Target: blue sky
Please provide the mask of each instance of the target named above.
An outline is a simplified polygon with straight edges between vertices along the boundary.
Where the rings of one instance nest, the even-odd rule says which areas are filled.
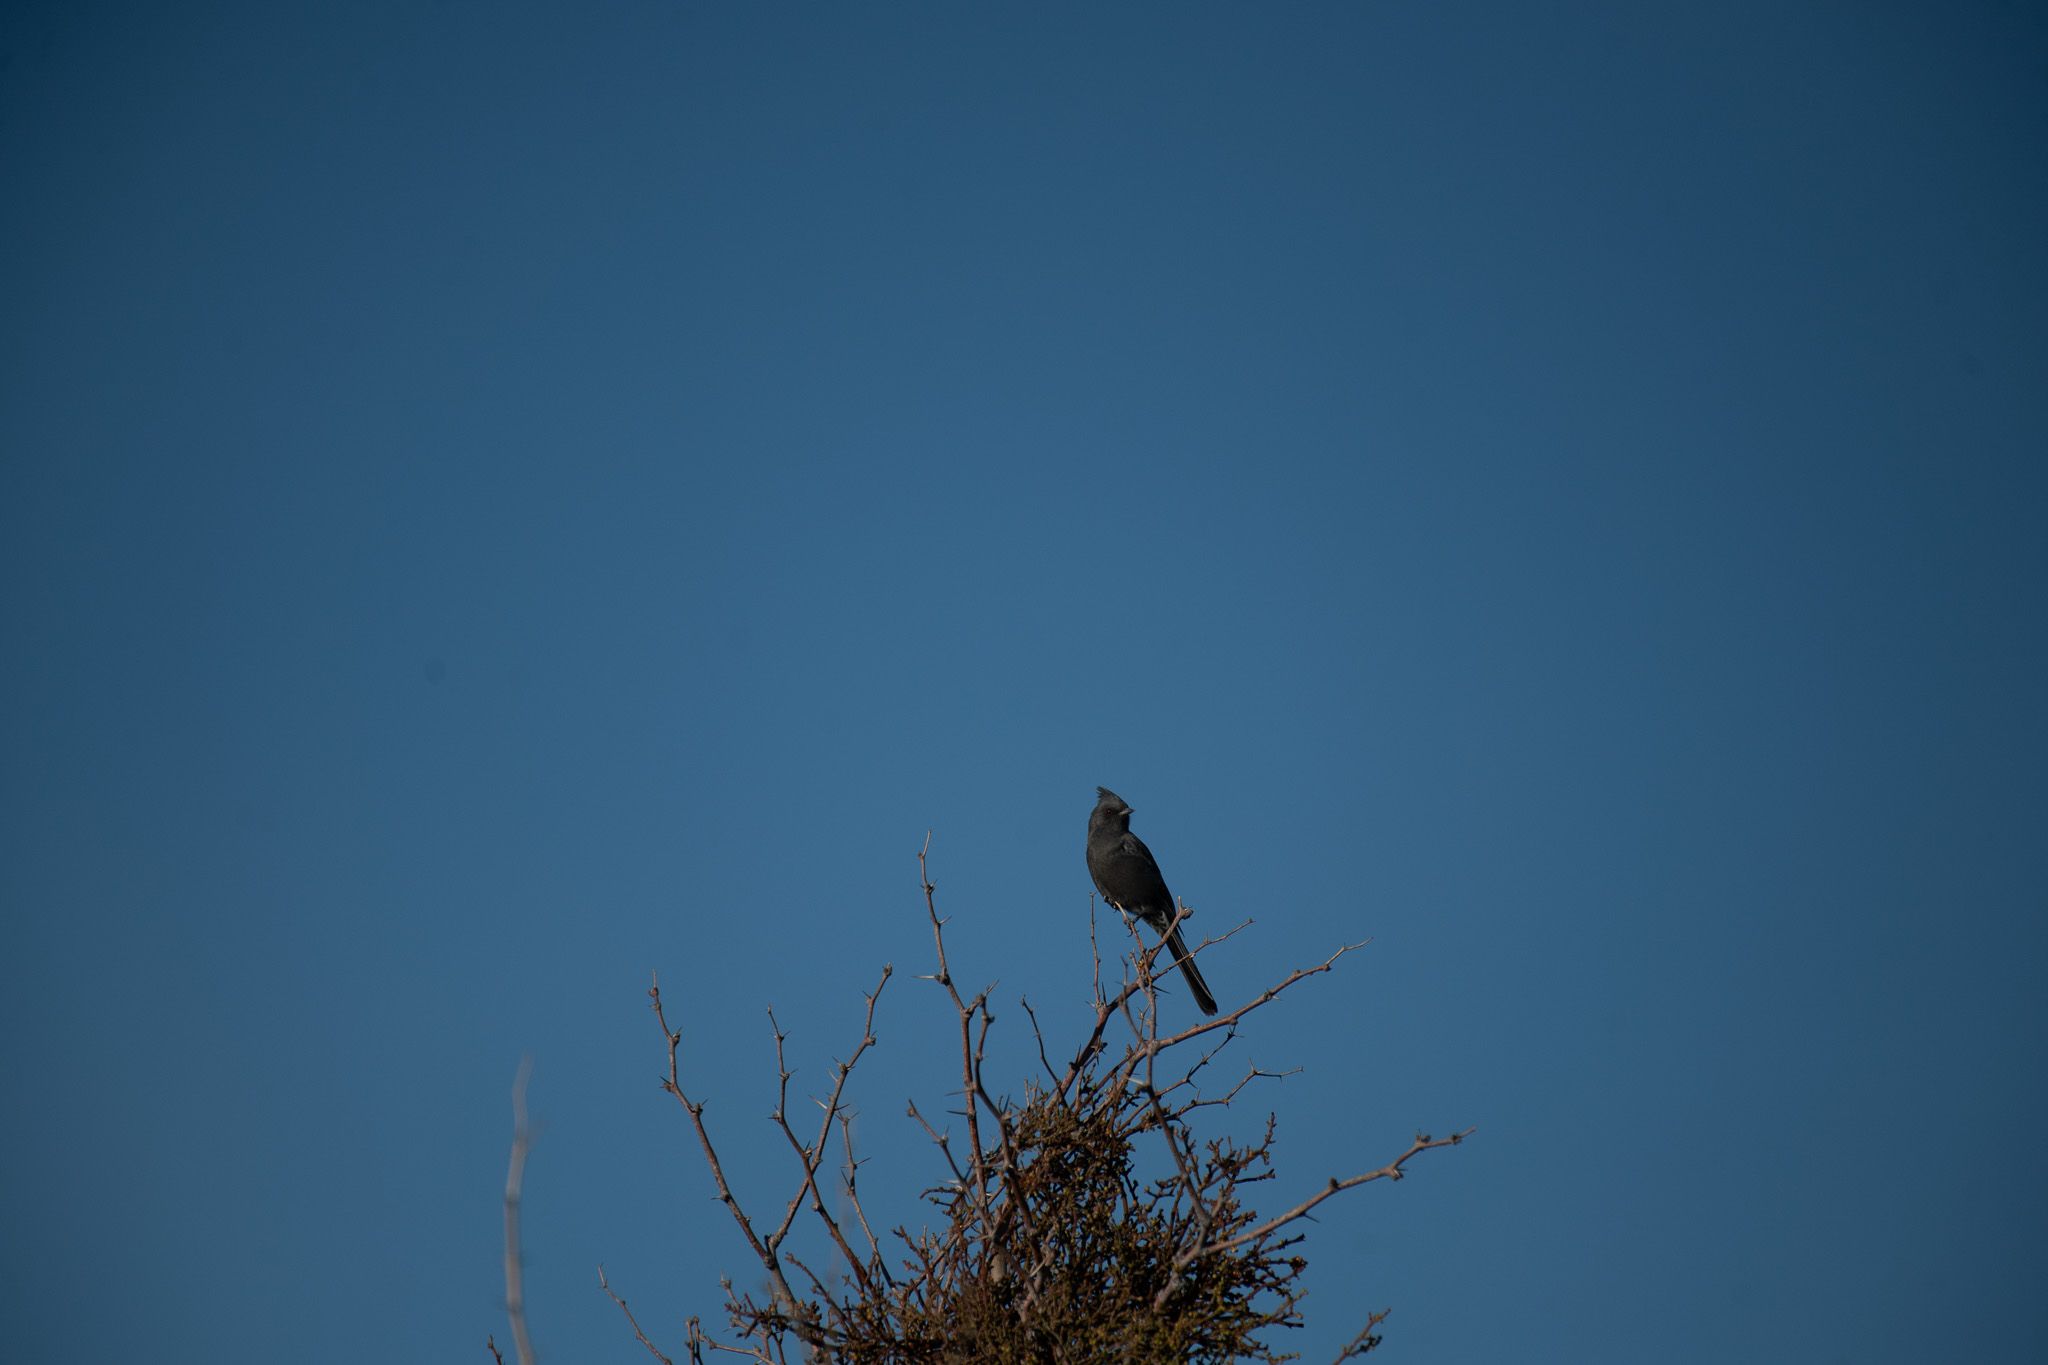
[[[768,1125],[771,1002],[809,1086],[857,1038],[861,992],[897,965],[856,1090],[875,1188],[915,1192],[936,1169],[902,1107],[944,1108],[945,1034],[914,862],[927,830],[958,974],[998,984],[1000,1062],[1030,1074],[1020,995],[1060,1034],[1082,1027],[1090,892],[1080,849],[1095,784],[1118,789],[1204,932],[1255,921],[1205,963],[1226,1006],[1350,939],[1373,944],[1246,1028],[1240,1060],[1301,1071],[1244,1101],[1240,1124],[1280,1115],[1278,1201],[1396,1154],[1416,1130],[1478,1126],[1476,1141],[1345,1199],[1312,1230],[1306,1358],[1327,1359],[1380,1306],[1393,1359],[1616,1361],[2024,1359],[2042,1342],[2044,904],[2048,284],[2044,24],[2024,5],[480,5],[16,5],[0,23],[0,623],[0,1059],[0,1355],[38,1361],[477,1360],[502,1323],[498,1217],[515,1066],[534,1056],[526,1289],[544,1357],[632,1360],[639,1349],[595,1284],[600,1261],[661,1342],[750,1269],[671,1103],[643,989],[660,970],[691,1078],[749,1199],[788,1197]]]

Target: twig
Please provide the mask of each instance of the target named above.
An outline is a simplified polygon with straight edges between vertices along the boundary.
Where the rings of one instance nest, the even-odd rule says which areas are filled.
[[[1299,982],[1330,971],[1341,957],[1366,946],[1372,941],[1368,939],[1340,947],[1321,963],[1293,971],[1285,978],[1237,1008],[1191,1025],[1178,1033],[1152,1042],[1148,1046],[1159,1051],[1164,1051],[1217,1030],[1233,1030],[1246,1016],[1270,1003]],[[1118,1063],[1117,1074],[1126,1075],[1142,1058],[1138,1049]],[[1246,921],[1215,940],[1206,940],[1195,951],[1233,936],[1249,925]],[[1126,988],[1126,996],[1136,986]]]
[[[1110,1020],[1122,1012],[1128,1020],[1127,1003],[1145,987],[1153,961],[1165,945],[1163,935],[1160,942],[1147,949],[1139,939],[1143,969],[1137,977],[1126,981],[1115,997],[1104,999],[1097,984],[1094,1023],[1052,1093],[1062,1103],[1092,1057],[1103,1048],[1103,1036]],[[1321,965],[1301,970],[1239,1008],[1147,1045],[1162,1051],[1206,1032],[1232,1027],[1247,1014],[1265,1004],[1298,981],[1327,970],[1343,954],[1365,945],[1361,943],[1343,946]],[[1221,935],[1204,940],[1190,951],[1190,957],[1243,931],[1252,922],[1247,920]],[[1117,1089],[1128,1082],[1128,1065],[1140,1059],[1141,1049],[1134,1050],[1110,1081]],[[1176,927],[1187,917],[1184,907],[1173,922]],[[1091,944],[1094,944],[1094,917],[1091,909]],[[1099,978],[1099,946],[1094,948]]]
[[[672,1361],[649,1340],[628,1307],[626,1301],[612,1289],[607,1280],[604,1268],[601,1264],[598,1268],[600,1284],[604,1291],[619,1308],[632,1328],[638,1340],[654,1357],[665,1365],[673,1365]]]
[[[845,1193],[869,1245],[871,1263],[885,1284],[893,1285],[893,1279],[887,1263],[880,1250],[879,1243],[870,1225],[858,1192],[857,1177],[859,1162],[855,1159],[852,1131],[852,1116],[842,1111],[838,1116],[845,1155],[843,1175]]]
[[[928,856],[931,837],[929,830],[918,854],[919,874],[929,919],[933,929],[938,968],[934,977],[946,990],[956,1009],[959,1022],[963,1073],[962,1088],[966,1105],[965,1116],[971,1146],[969,1180],[969,1192],[985,1227],[990,1220],[990,1212],[984,1151],[980,1130],[978,1090],[972,1032],[973,1018],[986,996],[977,996],[972,1005],[963,1000],[950,973],[943,941],[943,920],[937,912],[934,898],[935,886],[929,879]]]
[[[1343,1348],[1335,1359],[1332,1365],[1341,1365],[1344,1361],[1362,1356],[1376,1347],[1381,1340],[1374,1332],[1390,1314],[1390,1309],[1373,1312],[1360,1332]]]
[[[763,1242],[743,1208],[733,1194],[702,1116],[703,1103],[691,1101],[680,1085],[679,1074],[680,1031],[670,1027],[666,1020],[657,977],[651,984],[649,994],[653,1011],[668,1044],[669,1069],[662,1088],[677,1099],[691,1119],[720,1197],[768,1275],[783,1311],[794,1313],[797,1301],[774,1249]],[[814,1331],[799,1321],[797,1329],[808,1345],[821,1345]]]
[[[1042,1068],[1046,1071],[1047,1079],[1057,1084],[1058,1074],[1053,1068],[1046,1053],[1043,1032],[1036,1014],[1027,998],[1020,997],[1020,1005],[1026,1012],[1031,1024]]]
[[[535,1359],[528,1333],[524,1307],[519,1227],[524,1165],[530,1148],[530,1136],[526,1104],[526,1093],[532,1067],[531,1056],[521,1058],[512,1092],[515,1124],[504,1197],[504,1265],[506,1288],[506,1304],[519,1365],[532,1365]],[[487,1343],[496,1357],[499,1352],[492,1341]]]
[[[1332,1178],[1324,1189],[1289,1210],[1242,1234],[1223,1242],[1196,1249],[1199,1255],[1225,1254],[1238,1247],[1266,1236],[1283,1226],[1305,1216],[1323,1201],[1343,1191],[1380,1179],[1400,1180],[1404,1164],[1422,1151],[1458,1145],[1476,1129],[1469,1128],[1441,1139],[1432,1138],[1425,1134],[1418,1134],[1408,1150],[1383,1167],[1344,1179]]]
[[[841,1100],[847,1080],[862,1055],[876,1042],[873,1030],[874,1012],[881,993],[893,973],[893,966],[885,966],[875,991],[868,994],[862,1039],[848,1059],[836,1065],[833,1089],[824,1103],[820,1129],[814,1142],[807,1146],[800,1141],[787,1121],[787,1084],[792,1074],[784,1060],[784,1035],[769,1011],[774,1034],[780,1089],[774,1119],[803,1168],[803,1181],[791,1199],[779,1226],[766,1240],[771,1253],[783,1244],[806,1194],[811,1196],[813,1213],[821,1220],[864,1291],[870,1286],[866,1267],[855,1255],[839,1225],[826,1208],[816,1181],[816,1172],[824,1160],[833,1117],[841,1112]]]
[[[1300,1074],[1304,1068],[1296,1067],[1280,1072],[1265,1071],[1255,1066],[1249,1067],[1245,1075],[1232,1085],[1230,1089],[1219,1096],[1194,1098],[1185,1102],[1173,1111],[1177,1115],[1183,1115],[1196,1109],[1207,1107],[1228,1107],[1254,1079],[1284,1079],[1289,1076]]]

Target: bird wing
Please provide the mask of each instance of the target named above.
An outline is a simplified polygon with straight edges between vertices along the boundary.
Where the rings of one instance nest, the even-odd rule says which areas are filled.
[[[1130,865],[1131,871],[1126,874],[1140,879],[1131,902],[1124,907],[1151,916],[1173,914],[1173,900],[1155,858],[1143,841],[1127,831],[1118,844],[1117,857]]]
[[[1157,870],[1157,863],[1147,846],[1134,834],[1127,832],[1122,836],[1118,850],[1119,856],[1136,860]]]

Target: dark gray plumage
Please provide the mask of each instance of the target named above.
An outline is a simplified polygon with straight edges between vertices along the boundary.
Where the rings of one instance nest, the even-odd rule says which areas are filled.
[[[1157,863],[1146,844],[1128,829],[1132,808],[1108,788],[1097,787],[1099,798],[1089,818],[1086,861],[1096,888],[1110,905],[1140,918],[1156,930],[1166,931],[1174,922],[1177,908]],[[1168,931],[1166,941],[1171,957],[1180,967],[1198,1007],[1205,1014],[1215,1015],[1218,1007],[1193,959],[1189,955],[1177,926]]]

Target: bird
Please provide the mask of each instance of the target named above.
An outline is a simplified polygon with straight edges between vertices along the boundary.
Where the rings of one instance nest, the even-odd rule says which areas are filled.
[[[1176,905],[1150,848],[1128,828],[1133,808],[1108,788],[1097,786],[1098,800],[1089,817],[1085,859],[1094,884],[1107,903],[1125,913],[1136,915],[1157,930],[1164,932],[1168,949],[1181,970],[1199,1009],[1208,1016],[1217,1013],[1216,1001],[1186,947],[1176,923]]]

